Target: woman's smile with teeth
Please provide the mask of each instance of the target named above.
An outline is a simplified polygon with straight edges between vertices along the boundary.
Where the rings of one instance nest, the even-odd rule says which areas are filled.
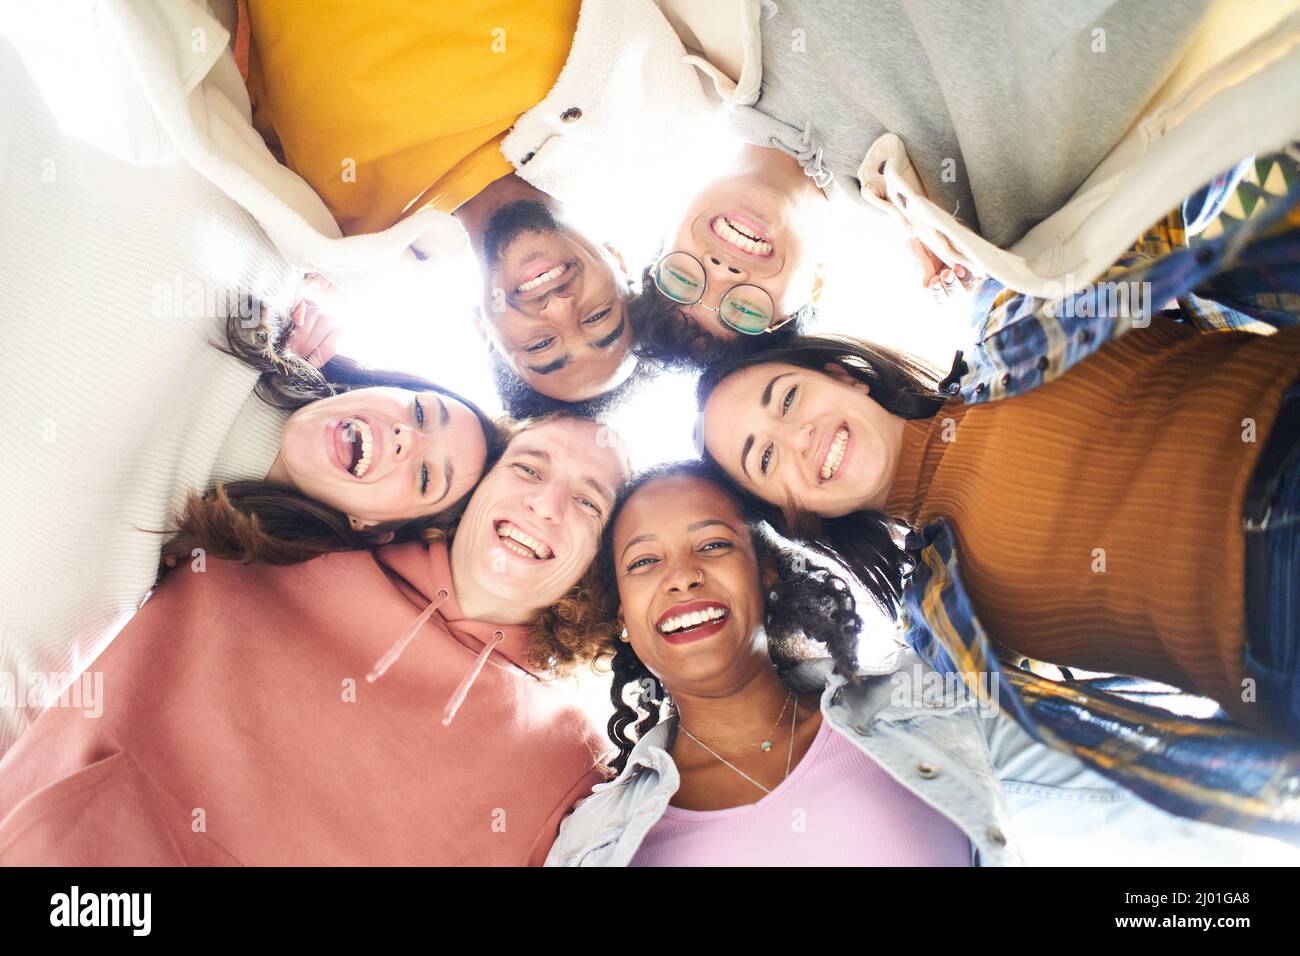
[[[370,425],[361,419],[350,419],[341,423],[343,441],[351,448],[351,457],[346,469],[357,478],[364,477],[373,462],[374,452],[374,436]]]
[[[723,607],[712,607],[693,612],[672,617],[658,624],[658,629],[661,633],[668,634],[699,626],[707,623],[725,618],[728,612]]]
[[[753,255],[766,256],[771,255],[772,247],[770,243],[742,227],[734,223],[725,216],[719,215],[714,218],[711,223],[711,230],[720,238],[729,244]]]
[[[820,471],[820,477],[822,481],[827,481],[834,477],[843,460],[849,436],[848,428],[842,425],[836,433]]]
[[[525,533],[507,521],[502,521],[496,527],[496,531],[503,546],[519,556],[536,560],[548,560],[554,555],[549,546]]]

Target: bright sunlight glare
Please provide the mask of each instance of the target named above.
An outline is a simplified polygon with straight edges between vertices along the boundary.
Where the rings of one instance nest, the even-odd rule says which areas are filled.
[[[335,319],[342,328],[340,351],[377,367],[394,367],[421,374],[474,399],[494,414],[500,411],[488,370],[484,344],[473,324],[473,307],[481,301],[481,282],[475,261],[467,254],[458,262],[406,262],[350,290]],[[915,353],[947,370],[959,337],[960,299],[938,305],[917,283],[914,263],[908,259],[892,224],[864,215],[859,208],[837,208],[831,259],[823,265],[824,274],[841,278],[823,286],[817,330],[844,332]],[[623,253],[630,270],[637,276],[674,225],[672,216],[707,180],[721,171],[740,143],[722,132],[716,141],[691,150],[689,161],[651,195],[625,188],[616,209],[606,202],[569,210],[571,217],[591,227]],[[694,376],[665,375],[610,416],[637,468],[697,455],[692,436],[695,417]],[[625,181],[635,183],[640,177],[629,174]]]

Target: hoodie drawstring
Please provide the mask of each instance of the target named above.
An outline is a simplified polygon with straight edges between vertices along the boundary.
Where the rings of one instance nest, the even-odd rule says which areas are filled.
[[[474,682],[484,666],[491,653],[505,638],[505,632],[499,629],[493,632],[491,640],[483,647],[474,664],[462,680],[446,706],[442,718],[442,726],[449,726],[465,699]]]
[[[401,655],[414,637],[437,609],[449,599],[451,593],[445,588],[438,588],[435,598],[397,642],[380,659],[365,679],[371,684],[381,677]]]
[[[833,180],[833,173],[823,165],[823,147],[820,140],[814,132],[811,121],[807,121],[802,131],[799,146],[793,148],[776,136],[769,136],[770,145],[788,154],[798,162],[806,175],[810,177],[818,188],[825,189]]]

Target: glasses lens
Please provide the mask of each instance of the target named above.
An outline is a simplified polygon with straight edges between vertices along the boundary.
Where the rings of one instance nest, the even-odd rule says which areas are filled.
[[[686,253],[674,252],[664,257],[659,263],[654,276],[655,285],[661,293],[672,301],[683,304],[692,304],[698,301],[703,294],[705,278],[701,264],[693,257]]]
[[[740,285],[729,291],[722,299],[719,314],[722,321],[731,328],[741,333],[753,335],[765,332],[771,324],[775,311],[774,303],[769,293],[760,287],[752,285]]]

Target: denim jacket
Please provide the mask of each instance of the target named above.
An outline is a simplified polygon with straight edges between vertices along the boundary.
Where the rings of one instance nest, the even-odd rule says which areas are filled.
[[[939,695],[919,692],[927,677],[937,675],[909,649],[901,649],[856,685],[833,673],[829,659],[805,662],[785,677],[790,688],[803,692],[821,687],[823,720],[866,753],[903,786],[946,816],[970,841],[973,864],[989,866],[1023,865],[1035,830],[1047,826],[1056,838],[1123,834],[1126,841],[1179,831],[1196,834],[1188,842],[1200,854],[1219,837],[1214,828],[1178,821],[1148,807],[1068,755],[1033,742],[1018,726],[977,694]],[[669,749],[676,729],[675,717],[652,728],[631,752],[624,769],[615,779],[599,784],[565,821],[546,861],[546,866],[620,866],[629,864],[649,831],[661,817],[681,782]]]

